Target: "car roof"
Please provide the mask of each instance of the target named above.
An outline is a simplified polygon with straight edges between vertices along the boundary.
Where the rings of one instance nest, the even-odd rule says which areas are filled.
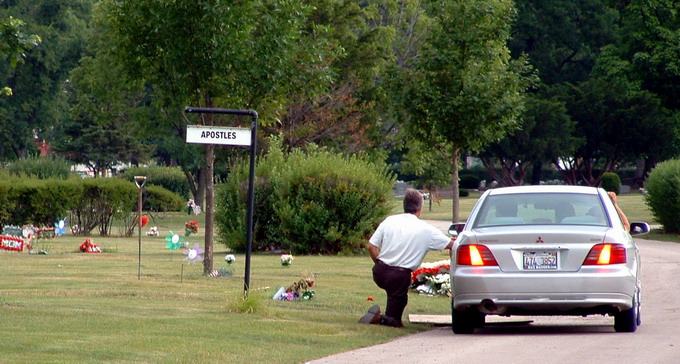
[[[566,185],[530,185],[528,186],[501,187],[490,190],[489,194],[492,195],[508,194],[527,193],[569,193],[592,194],[598,194],[598,187]]]

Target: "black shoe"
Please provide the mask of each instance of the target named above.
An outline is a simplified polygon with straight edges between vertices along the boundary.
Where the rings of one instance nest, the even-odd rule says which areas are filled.
[[[379,324],[381,318],[380,309],[378,305],[374,305],[360,318],[358,322],[364,324]]]

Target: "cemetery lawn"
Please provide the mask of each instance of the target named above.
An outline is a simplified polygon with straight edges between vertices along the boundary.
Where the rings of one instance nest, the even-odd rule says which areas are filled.
[[[379,326],[358,324],[357,320],[374,303],[384,308],[385,294],[371,281],[371,260],[367,255],[354,257],[297,256],[290,267],[281,266],[278,254],[253,254],[251,266],[251,295],[260,295],[263,308],[254,313],[232,312],[232,303],[243,298],[245,256],[236,253],[236,262],[231,265],[233,276],[222,279],[202,276],[202,265],[183,263],[185,256],[181,250],[171,251],[164,247],[170,229],[183,236],[184,222],[193,217],[177,213],[148,224],[158,225],[160,237],[142,236],[141,279],[138,279],[138,239],[136,234],[132,237],[89,237],[105,251],[100,254],[80,253],[78,248],[85,238],[69,234],[53,239],[38,240],[34,249],[47,251],[46,256],[0,250],[0,330],[4,337],[0,352],[3,363],[24,362],[207,362],[258,362],[299,363],[332,354],[389,341],[395,338],[428,329],[427,325],[410,324],[402,330]],[[315,296],[309,301],[284,302],[271,299],[277,289],[299,280],[305,271],[316,273]],[[448,314],[450,305],[447,298],[412,295],[405,314]],[[227,265],[224,259],[227,252],[222,245],[215,244],[214,269]],[[184,238],[191,244],[203,242],[203,221],[199,215],[200,234]],[[447,260],[447,253],[433,252],[425,261]]]

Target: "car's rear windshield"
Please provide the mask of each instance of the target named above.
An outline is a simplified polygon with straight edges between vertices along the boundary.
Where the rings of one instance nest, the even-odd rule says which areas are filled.
[[[538,225],[543,224],[609,226],[609,221],[599,196],[595,194],[555,193],[525,193],[523,194],[511,194],[489,195],[484,201],[474,223],[473,227],[484,227],[510,225]]]

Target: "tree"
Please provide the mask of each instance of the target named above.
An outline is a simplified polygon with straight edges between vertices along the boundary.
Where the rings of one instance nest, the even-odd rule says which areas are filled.
[[[349,153],[368,151],[381,139],[376,137],[383,117],[382,109],[385,102],[385,93],[379,81],[387,67],[393,63],[393,45],[395,32],[391,24],[374,21],[379,16],[376,8],[396,1],[388,0],[361,2],[353,0],[316,0],[307,2],[314,7],[306,21],[306,33],[313,36],[308,41],[323,44],[329,55],[325,58],[329,67],[335,71],[331,82],[326,89],[311,93],[302,88],[302,92],[291,96],[287,112],[271,132],[283,134],[287,144],[292,147],[301,147],[310,143],[326,146]],[[313,29],[324,29],[323,33]]]
[[[0,85],[6,85],[12,89],[13,97],[0,97],[0,159],[9,160],[25,156],[36,150],[35,139],[54,141],[54,129],[63,119],[67,112],[66,96],[62,88],[68,77],[71,70],[77,65],[85,44],[84,35],[93,0],[17,0],[9,2],[3,2],[0,6],[0,19],[10,16],[19,17],[26,23],[22,31],[26,34],[37,34],[42,41],[39,46],[32,49],[15,68],[10,68],[9,63],[0,59]]]
[[[264,123],[272,123],[283,111],[287,95],[295,91],[294,86],[305,86],[290,80],[297,80],[304,74],[313,85],[325,83],[319,78],[326,75],[322,49],[318,50],[315,43],[303,44],[303,25],[310,8],[299,2],[283,0],[256,0],[233,2],[210,0],[187,0],[167,1],[145,0],[126,2],[103,0],[102,4],[106,30],[111,32],[111,38],[119,60],[132,77],[147,82],[153,89],[156,100],[168,115],[158,127],[172,128],[176,133],[176,138],[183,140],[188,119],[181,112],[186,105],[205,107],[223,106],[235,109],[257,109]],[[213,145],[205,145],[205,200],[206,228],[204,274],[212,271],[212,255],[214,220],[214,189],[213,184],[215,151]],[[196,121],[204,125],[218,125],[225,122],[205,113]]]
[[[54,148],[73,161],[84,164],[93,171],[95,176],[111,168],[120,162],[137,163],[148,160],[153,150],[151,146],[143,144],[144,139],[139,137],[141,130],[142,120],[146,119],[145,107],[143,103],[146,95],[141,84],[128,81],[121,69],[103,49],[94,57],[83,57],[80,66],[74,69],[65,91],[69,92],[71,109],[71,117],[66,120],[57,143]],[[102,47],[97,40],[93,40],[90,45],[95,49]]]
[[[585,140],[584,144],[577,149],[573,157],[554,162],[560,169],[565,180],[572,185],[581,182],[591,186],[599,185],[602,174],[606,172],[614,172],[620,163],[634,161],[666,143],[660,140],[659,135],[672,135],[667,141],[675,139],[677,127],[672,125],[668,116],[661,107],[661,102],[657,96],[647,91],[637,89],[634,85],[612,74],[608,77],[596,77],[571,88],[565,95],[570,115],[577,123],[575,135]]]
[[[526,100],[526,107],[521,124],[521,128],[513,132],[500,141],[492,144],[483,150],[479,156],[490,175],[503,186],[523,185],[525,176],[535,164],[543,165],[543,161],[557,161],[571,157],[577,148],[583,144],[584,140],[574,136],[576,124],[569,116],[564,103],[555,98],[539,97],[535,95],[529,95]]]
[[[412,75],[411,88],[407,91],[410,99],[412,116],[410,123],[415,136],[432,146],[438,138],[452,146],[451,159],[454,203],[452,221],[459,222],[458,201],[458,173],[460,154],[465,151],[477,151],[491,142],[501,139],[507,132],[517,128],[519,115],[522,108],[523,93],[529,85],[529,78],[524,76],[529,71],[525,60],[512,61],[506,44],[514,11],[512,1],[504,0],[487,1],[477,0],[470,1],[457,0],[440,2],[433,5],[434,25],[422,52],[420,61]]]

